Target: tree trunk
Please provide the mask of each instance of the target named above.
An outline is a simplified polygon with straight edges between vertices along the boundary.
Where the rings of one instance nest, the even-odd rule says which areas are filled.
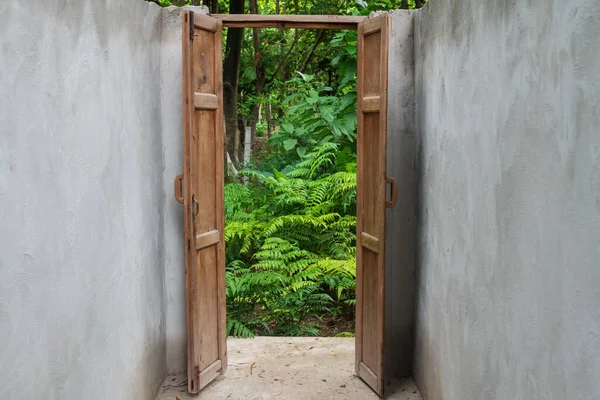
[[[233,160],[238,160],[239,156],[234,150],[235,146],[234,144],[237,126],[237,108],[238,90],[239,72],[243,35],[243,28],[229,28],[227,34],[225,56],[223,68],[223,97],[224,113],[226,129],[226,148],[229,153],[233,155]],[[244,0],[231,0],[230,5],[230,14],[244,14]]]
[[[208,7],[210,13],[212,14],[216,14],[219,12],[218,1],[219,0],[203,0],[203,4]],[[196,2],[200,3],[200,0],[193,0],[194,4]]]
[[[260,38],[260,30],[257,28],[253,28],[254,69],[256,78],[255,85],[255,92],[257,99],[257,103],[251,106],[250,118],[247,124],[251,127],[252,138],[256,137],[256,127],[260,110],[259,106],[262,98],[267,77],[266,76],[266,70],[263,64],[263,56]],[[252,14],[258,14],[258,5],[257,0],[249,0],[249,9]]]
[[[267,138],[270,138],[272,131],[271,111],[271,106],[267,99],[267,101],[265,105],[265,117],[267,124]]]
[[[240,131],[237,126],[237,123],[234,135],[233,144],[233,157],[235,162],[239,164],[239,153],[240,135]]]

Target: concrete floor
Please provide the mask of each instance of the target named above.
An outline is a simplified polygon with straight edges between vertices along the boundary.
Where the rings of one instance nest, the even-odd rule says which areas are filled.
[[[298,400],[321,399],[352,399],[369,400],[378,398],[362,381],[354,376],[354,338],[306,338],[259,337],[252,339],[228,339],[228,368],[224,376],[218,378],[197,396],[187,395],[187,381],[185,376],[167,376],[155,400],[252,400],[289,399]],[[422,399],[412,379],[393,384],[386,390],[388,400],[418,400]]]

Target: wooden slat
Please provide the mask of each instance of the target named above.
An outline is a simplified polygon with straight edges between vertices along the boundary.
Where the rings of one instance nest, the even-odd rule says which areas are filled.
[[[209,16],[197,13],[194,13],[193,24],[194,22],[194,27],[202,30],[211,32],[215,33],[221,29],[221,25],[217,19]]]
[[[359,23],[365,20],[366,17],[328,15],[278,15],[234,14],[214,14],[213,16],[221,20],[224,27],[243,28],[271,28],[275,27],[309,29],[341,29],[356,30]]]
[[[219,359],[212,364],[201,372],[199,376],[199,381],[200,387],[204,387],[211,382],[222,373],[222,361]]]
[[[361,238],[360,242],[362,247],[363,247],[369,250],[374,253],[379,253],[379,239],[365,232],[362,232],[360,238]]]
[[[375,19],[368,19],[363,22],[362,27],[362,31],[364,36],[367,36],[377,32],[381,31],[381,25],[377,18],[373,18]]]
[[[194,93],[194,105],[196,109],[205,110],[216,110],[218,107],[218,100],[217,96],[213,94],[201,93]]]
[[[212,246],[220,242],[221,235],[219,230],[213,230],[208,232],[196,235],[196,249],[198,250],[202,249],[206,247]]]
[[[362,362],[360,362],[359,365],[359,376],[370,386],[378,391],[380,391],[379,386],[380,386],[380,382],[378,379],[376,374],[372,371]]]
[[[216,179],[217,189],[216,193],[217,205],[216,212],[217,216],[216,220],[218,229],[220,227],[220,241],[217,247],[217,267],[219,272],[217,278],[217,303],[219,311],[217,322],[218,326],[218,355],[222,363],[220,373],[224,374],[227,368],[227,342],[226,319],[226,267],[225,250],[224,229],[225,225],[224,194],[225,178],[224,153],[225,125],[223,99],[222,61],[223,57],[222,50],[222,22],[218,21],[219,28],[215,35],[215,76],[218,77],[216,81],[215,90],[218,96],[218,102],[216,132],[216,140],[215,142],[217,158],[216,163]]]
[[[380,96],[369,96],[362,99],[362,113],[379,112],[380,110]]]
[[[362,129],[362,120],[363,116],[361,99],[364,92],[362,60],[364,52],[364,40],[358,40],[357,43],[357,135],[357,189],[356,206],[357,224],[356,228],[357,232],[363,232],[363,208],[365,189],[364,191],[363,184],[365,177],[363,171],[365,159],[363,152],[364,144]],[[362,295],[363,291],[363,253],[364,251],[360,245],[360,238],[358,235],[356,250],[356,285],[355,294],[356,298],[355,315],[355,366],[356,374],[360,377],[360,364],[362,360],[363,315]],[[357,34],[359,38],[362,33],[362,24],[359,24]]]
[[[192,43],[189,37],[189,33],[192,28],[191,12],[187,10],[182,10],[182,68],[183,126],[184,190],[184,238],[184,243],[190,243],[193,238],[192,210],[191,206],[192,200],[190,193],[192,193],[191,164],[192,155],[191,150],[192,119],[194,114],[192,78],[193,73],[192,60]],[[196,352],[196,343],[193,339],[194,325],[195,301],[192,295],[196,290],[194,279],[190,279],[189,275],[193,273],[196,258],[189,245],[185,247],[186,293],[186,327],[187,331],[188,389],[189,393],[195,393],[199,390],[195,376],[194,356]]]

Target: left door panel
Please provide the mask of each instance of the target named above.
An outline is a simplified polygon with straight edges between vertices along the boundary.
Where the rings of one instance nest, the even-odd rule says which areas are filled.
[[[186,308],[188,359],[188,392],[196,393],[225,371],[227,365],[226,350],[225,253],[223,232],[224,228],[224,200],[223,196],[224,180],[224,128],[222,90],[222,23],[214,18],[187,10],[182,10],[182,55],[184,155],[183,189],[177,197],[184,202],[184,221],[186,285]]]

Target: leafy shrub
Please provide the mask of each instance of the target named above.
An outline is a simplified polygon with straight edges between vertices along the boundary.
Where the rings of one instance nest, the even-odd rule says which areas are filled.
[[[319,323],[323,316],[353,315],[355,302],[356,256],[356,201],[355,108],[336,96],[314,94],[314,90],[305,88],[304,95],[288,101],[291,105],[286,114],[286,121],[293,121],[298,125],[291,130],[283,121],[282,129],[270,138],[270,145],[275,148],[282,146],[260,168],[278,166],[270,172],[258,169],[240,171],[250,179],[247,186],[237,183],[228,183],[225,188],[227,279],[228,334],[247,337],[257,334],[297,336],[302,335],[318,335]],[[319,86],[307,77],[297,84]],[[305,110],[308,103],[315,107],[311,111]],[[292,152],[291,139],[296,151]]]

